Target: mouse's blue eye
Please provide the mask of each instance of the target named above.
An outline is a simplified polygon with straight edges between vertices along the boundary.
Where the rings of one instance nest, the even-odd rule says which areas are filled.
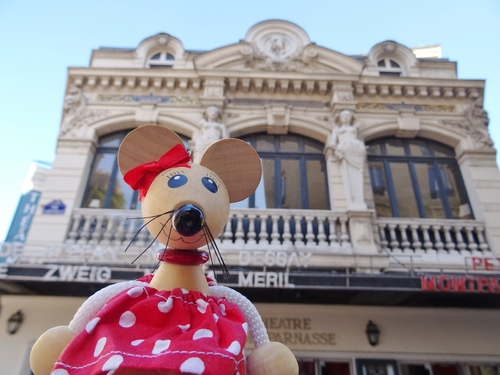
[[[211,178],[207,177],[203,177],[202,180],[203,185],[207,188],[210,192],[215,193],[218,191],[218,188],[214,181]]]
[[[172,177],[168,180],[168,186],[171,188],[177,188],[182,186],[186,184],[188,180],[188,179],[185,175],[179,174]]]

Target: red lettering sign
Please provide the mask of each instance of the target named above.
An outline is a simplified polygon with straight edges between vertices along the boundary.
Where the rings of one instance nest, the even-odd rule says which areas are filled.
[[[458,293],[472,292],[481,293],[500,293],[500,282],[497,278],[489,277],[477,277],[477,278],[461,276],[454,276],[440,275],[440,277],[424,275],[421,278],[421,290],[426,291],[455,292]]]

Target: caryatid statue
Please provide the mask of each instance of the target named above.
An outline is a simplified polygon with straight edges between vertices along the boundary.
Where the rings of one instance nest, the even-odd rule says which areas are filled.
[[[335,124],[332,131],[328,147],[331,148],[341,164],[342,175],[347,199],[347,208],[355,210],[366,210],[366,204],[364,198],[364,183],[363,179],[364,165],[366,158],[366,146],[357,136],[357,131],[359,124],[355,121],[353,113],[349,110],[345,109],[335,118]]]
[[[200,122],[200,129],[198,134],[195,139],[194,154],[195,163],[197,162],[208,146],[221,139],[228,138],[228,133],[225,125],[221,121],[221,112],[219,108],[215,106],[208,106],[204,112],[204,118]]]

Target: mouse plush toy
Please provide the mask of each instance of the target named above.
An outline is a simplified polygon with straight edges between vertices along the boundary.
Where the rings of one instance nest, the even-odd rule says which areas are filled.
[[[229,213],[229,204],[246,198],[253,193],[261,178],[261,162],[255,150],[245,142],[235,139],[225,139],[214,143],[204,153],[199,164],[193,164],[179,137],[165,126],[147,125],[133,130],[123,141],[118,154],[118,164],[126,182],[135,190],[139,190],[145,225],[154,238],[166,247],[157,254],[160,264],[155,273],[135,281],[122,282],[106,287],[89,298],[80,308],[68,326],[55,327],[42,335],[33,346],[30,361],[34,375],[154,375],[176,375],[185,374],[208,375],[298,375],[297,362],[291,351],[280,343],[270,342],[261,318],[254,306],[241,294],[227,287],[219,286],[205,277],[203,265],[209,258],[209,254],[199,248],[213,246],[214,238],[224,229]],[[245,362],[244,349],[247,333],[251,334],[256,348]]]

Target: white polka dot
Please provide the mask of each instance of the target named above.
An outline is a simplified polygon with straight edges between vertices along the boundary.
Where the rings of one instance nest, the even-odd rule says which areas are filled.
[[[94,329],[97,324],[100,320],[100,319],[101,318],[97,317],[93,319],[86,325],[86,329],[87,333],[91,333]]]
[[[181,330],[183,332],[187,332],[185,331],[189,330],[190,326],[190,324],[186,324],[188,325],[178,325],[178,326]]]
[[[57,369],[50,374],[52,375],[69,375],[69,374],[66,370],[62,369]]]
[[[189,291],[185,289],[181,288],[183,289],[181,289],[183,294],[189,294]]]
[[[196,340],[204,338],[209,338],[213,337],[213,332],[207,329],[200,329],[196,331],[193,336],[193,340]]]
[[[127,294],[132,298],[136,298],[140,296],[143,292],[143,287],[139,286],[135,287],[134,287],[129,290],[128,290]]]
[[[181,373],[186,373],[200,375],[204,372],[205,368],[205,366],[203,362],[200,358],[194,357],[192,357],[183,362],[180,368]]]
[[[246,322],[245,321],[242,325],[243,331],[244,329],[245,334],[248,334],[248,323]]]
[[[102,368],[102,372],[103,371],[115,370],[119,368],[124,359],[123,358],[121,355],[114,355],[108,359],[104,364]]]
[[[197,308],[200,313],[204,314],[206,311],[208,304],[209,303],[201,299],[199,299],[195,302],[197,303]]]
[[[107,339],[106,337],[103,337],[98,340],[94,350],[94,357],[98,357],[102,352],[106,343]]]
[[[219,318],[219,316],[218,315],[214,313],[213,316],[215,322],[218,322]]]
[[[241,346],[239,342],[237,341],[233,341],[230,345],[226,350],[235,355],[238,355],[241,351]]]
[[[166,301],[163,301],[158,303],[158,307],[159,311],[163,313],[167,313],[172,309],[173,305],[173,300],[170,296]]]
[[[158,354],[169,348],[171,341],[172,340],[157,340],[155,343],[155,345],[152,352],[154,354]]]
[[[133,346],[137,346],[141,344],[143,341],[144,343],[144,339],[137,339],[139,340],[135,340],[131,342],[132,347]]]
[[[225,305],[221,303],[219,306],[222,316],[226,316],[227,315],[226,311],[226,307]]]
[[[124,328],[128,328],[132,327],[135,323],[136,322],[136,318],[134,314],[132,312],[128,311],[125,311],[121,316],[119,320],[119,325],[123,327]]]

